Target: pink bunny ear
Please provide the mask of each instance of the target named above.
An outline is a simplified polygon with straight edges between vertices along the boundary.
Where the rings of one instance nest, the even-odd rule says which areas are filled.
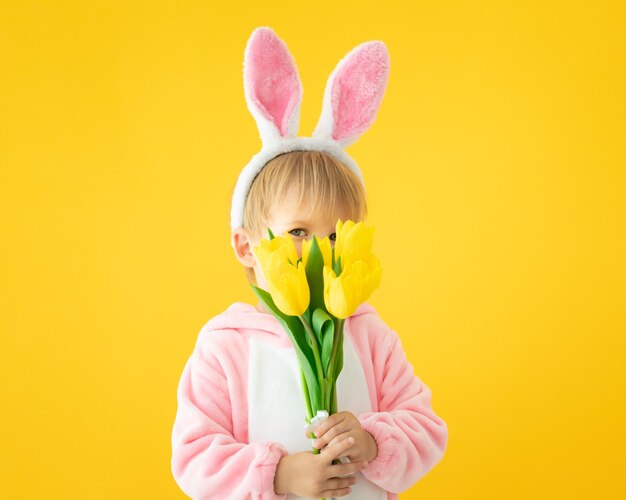
[[[263,143],[295,136],[298,130],[300,105],[302,97],[302,86],[294,60],[285,44],[270,27],[261,27],[254,30],[247,43],[244,58],[244,87],[246,100],[249,109],[256,121]]]
[[[313,135],[320,138],[333,139],[345,147],[353,143],[368,129],[375,119],[385,91],[389,74],[389,58],[386,46],[382,41],[372,41],[363,43],[354,48],[340,61],[327,81],[321,115]]]

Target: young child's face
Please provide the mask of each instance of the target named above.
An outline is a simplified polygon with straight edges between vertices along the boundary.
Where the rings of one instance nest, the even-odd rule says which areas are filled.
[[[279,205],[275,208],[270,217],[269,226],[274,236],[284,236],[286,232],[293,240],[298,256],[301,257],[303,239],[311,239],[313,235],[321,239],[328,236],[333,247],[336,238],[335,231],[336,224],[338,219],[344,221],[349,218],[342,213],[330,213],[330,211],[319,211],[315,213],[309,213],[309,208],[305,201],[304,206],[298,207],[297,203],[295,189],[291,189]],[[255,255],[256,262],[254,269],[258,286],[267,290],[267,284]],[[256,247],[261,239],[251,239],[251,248]],[[269,236],[266,229],[261,238],[267,239]]]

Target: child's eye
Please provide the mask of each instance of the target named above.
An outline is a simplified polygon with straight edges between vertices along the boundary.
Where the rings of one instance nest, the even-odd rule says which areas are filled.
[[[300,238],[306,236],[306,231],[303,229],[293,229],[288,233],[293,235],[297,238]]]
[[[336,233],[332,233],[329,238],[332,241],[336,241]]]

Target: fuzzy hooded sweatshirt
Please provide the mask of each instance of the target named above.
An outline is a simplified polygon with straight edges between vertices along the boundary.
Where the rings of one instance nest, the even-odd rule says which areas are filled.
[[[272,314],[258,311],[254,306],[243,302],[236,302],[207,322],[200,331],[194,349],[183,370],[177,392],[178,406],[173,427],[171,469],[177,484],[190,497],[196,499],[299,499],[297,495],[276,495],[274,488],[274,478],[278,462],[288,454],[312,450],[312,445],[304,430],[306,411],[295,350],[284,328]],[[374,437],[378,449],[376,458],[356,476],[358,480],[345,499],[374,500],[392,500],[416,483],[442,459],[447,445],[448,432],[446,423],[434,412],[431,404],[432,392],[414,373],[412,365],[408,362],[397,333],[382,320],[372,305],[364,302],[344,323],[344,365],[337,381],[338,411],[351,411],[358,419],[363,429]]]

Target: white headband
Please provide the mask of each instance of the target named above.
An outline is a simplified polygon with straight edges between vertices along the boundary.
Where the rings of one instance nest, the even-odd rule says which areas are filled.
[[[357,164],[343,149],[355,142],[370,126],[375,119],[386,88],[389,72],[389,57],[385,44],[380,41],[365,42],[352,49],[337,65],[327,81],[320,118],[311,137],[296,137],[299,126],[299,116],[302,97],[302,86],[294,60],[285,43],[269,27],[259,27],[254,30],[249,39],[244,53],[244,88],[247,105],[257,124],[263,147],[249,162],[240,174],[233,193],[231,215],[231,230],[243,226],[243,217],[246,198],[255,177],[270,160],[283,153],[299,150],[309,150],[322,151],[332,155],[357,174],[364,186],[363,176]]]

